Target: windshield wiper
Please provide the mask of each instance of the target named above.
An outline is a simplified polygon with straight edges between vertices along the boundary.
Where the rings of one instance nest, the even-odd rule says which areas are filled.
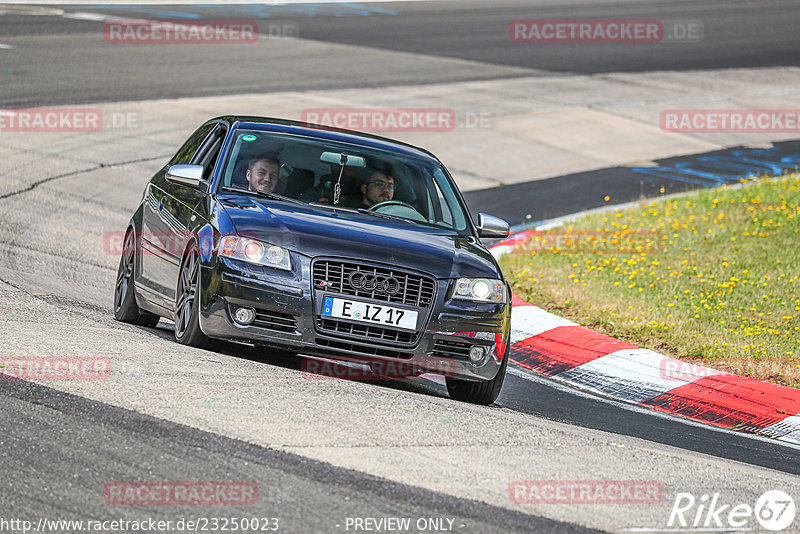
[[[223,190],[242,193],[253,194],[266,198],[273,200],[277,200],[289,202],[299,204],[306,204],[306,202],[272,192],[247,190],[242,189],[223,186]]]
[[[412,220],[405,218],[383,213],[370,210],[366,208],[359,208],[356,210],[360,213],[368,214],[384,218],[401,221],[408,222],[412,222]]]

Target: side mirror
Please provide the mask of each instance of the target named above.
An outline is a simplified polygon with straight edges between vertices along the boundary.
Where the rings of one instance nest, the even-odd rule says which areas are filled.
[[[199,190],[205,192],[206,186],[206,182],[202,180],[204,170],[202,165],[173,165],[167,169],[165,177],[167,181]]]
[[[494,216],[482,213],[478,213],[478,223],[477,228],[479,233],[479,237],[486,238],[504,238],[509,236],[510,232],[509,224],[504,220]]]

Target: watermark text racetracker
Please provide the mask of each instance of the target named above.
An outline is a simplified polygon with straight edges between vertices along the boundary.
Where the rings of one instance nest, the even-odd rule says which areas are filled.
[[[378,132],[404,131],[409,132],[448,132],[460,128],[491,128],[494,124],[494,117],[490,113],[473,111],[457,114],[455,110],[448,108],[313,108],[303,110],[301,114],[301,122],[351,130]]]
[[[120,481],[107,483],[104,488],[104,501],[110,505],[133,505],[137,506],[168,505],[193,505],[216,506],[250,505],[258,503],[259,491],[257,484],[249,482],[211,481],[200,481],[178,482],[166,481],[162,482],[152,481]]]
[[[523,43],[588,44],[608,44],[612,43],[635,44],[698,42],[702,41],[704,36],[704,26],[702,21],[686,20],[614,19],[528,19],[511,21],[509,25],[509,37],[512,42]]]
[[[140,118],[138,112],[130,112],[118,111],[105,113],[97,108],[31,108],[27,109],[0,109],[0,133],[13,132],[17,133],[48,132],[89,132],[103,129],[126,128],[140,128]]]
[[[311,380],[328,379],[339,379],[355,381],[394,380],[408,380],[427,373],[445,376],[455,376],[457,370],[454,363],[446,360],[425,362],[413,366],[410,362],[404,361],[397,362],[377,360],[371,363],[369,367],[362,365],[350,365],[329,360],[305,358],[301,363],[301,377]]]
[[[800,109],[673,109],[660,112],[659,122],[661,130],[667,132],[690,133],[800,133]]]
[[[214,20],[183,22],[148,20],[107,21],[104,26],[104,38],[107,43],[116,45],[137,44],[253,44],[263,40],[299,37],[299,25],[295,22],[270,22],[262,23],[252,20]]]
[[[512,482],[509,486],[509,497],[512,502],[519,504],[656,504],[662,501],[664,492],[662,483],[658,481],[636,480],[522,480]]]
[[[58,356],[42,357],[20,356],[0,356],[0,380],[107,380],[111,375],[112,369],[111,360],[106,357],[62,357]]]
[[[569,228],[555,228],[537,232],[521,245],[522,249],[533,254],[610,254],[638,254],[657,253],[662,251],[667,240],[666,236],[657,231],[651,231],[631,229],[619,230],[577,230]]]
[[[729,374],[721,371],[677,360],[673,358],[665,357],[659,361],[659,376],[664,380],[670,381],[693,382],[704,377]]]

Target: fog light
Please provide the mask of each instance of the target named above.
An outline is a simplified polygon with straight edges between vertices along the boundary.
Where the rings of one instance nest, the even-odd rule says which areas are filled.
[[[238,307],[234,312],[234,318],[236,322],[243,325],[247,325],[253,322],[255,318],[256,314],[254,309],[246,307]]]
[[[476,364],[481,362],[484,358],[485,354],[485,349],[480,346],[474,346],[469,350],[469,355],[471,362]]]

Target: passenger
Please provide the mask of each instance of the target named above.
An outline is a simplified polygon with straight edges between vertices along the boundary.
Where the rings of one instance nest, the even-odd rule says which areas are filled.
[[[249,190],[271,193],[281,193],[275,190],[279,189],[280,177],[280,164],[275,158],[267,156],[262,156],[250,160],[246,175]]]

